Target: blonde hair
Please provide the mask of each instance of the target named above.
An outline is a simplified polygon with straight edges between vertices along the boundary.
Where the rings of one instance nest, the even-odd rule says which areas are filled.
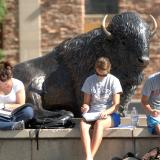
[[[95,64],[95,68],[99,69],[100,70],[105,70],[109,72],[107,73],[109,73],[111,69],[111,65],[110,60],[106,57],[102,57],[98,58]]]

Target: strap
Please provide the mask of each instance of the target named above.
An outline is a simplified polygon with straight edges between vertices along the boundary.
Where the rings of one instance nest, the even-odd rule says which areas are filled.
[[[39,133],[40,129],[35,129],[35,135],[37,146],[37,150],[39,150]]]

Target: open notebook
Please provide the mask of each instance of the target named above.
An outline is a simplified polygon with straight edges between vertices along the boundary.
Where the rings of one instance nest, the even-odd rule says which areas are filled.
[[[7,109],[3,109],[5,108],[0,104],[0,116],[6,117],[9,118],[14,114],[26,107],[28,106],[32,106],[32,104],[28,103],[25,104],[11,111]]]
[[[0,116],[1,116],[5,117],[10,118],[12,113],[10,110],[4,109],[0,109]]]

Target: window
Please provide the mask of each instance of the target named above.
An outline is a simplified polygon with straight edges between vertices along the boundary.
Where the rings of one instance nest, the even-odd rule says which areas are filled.
[[[86,13],[84,14],[107,14],[105,13],[113,14],[118,13],[118,0],[85,0],[85,11]]]

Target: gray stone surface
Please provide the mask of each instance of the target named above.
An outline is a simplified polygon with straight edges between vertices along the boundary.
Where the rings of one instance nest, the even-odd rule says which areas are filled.
[[[147,127],[145,126],[146,127],[142,126],[144,127],[135,128],[133,132],[133,137],[138,138],[144,138],[151,137],[149,138],[156,137],[158,136],[156,135],[151,135],[148,131]]]
[[[134,151],[133,142],[131,138],[127,138],[123,139],[123,138],[112,139],[104,138],[100,147],[96,155],[95,160],[111,160],[113,157],[118,156],[116,157],[121,157],[128,152],[132,152]]]
[[[130,113],[127,117],[121,118],[121,124],[124,125],[131,125],[131,120]],[[146,116],[142,115],[140,115],[139,118],[139,126],[147,126],[146,120]]]
[[[7,138],[9,139],[0,139],[0,160],[29,160],[33,159],[31,157],[32,154],[30,153],[32,152],[31,150],[32,146],[31,148],[31,142],[30,140],[18,139],[13,139]],[[12,136],[12,131],[11,134]]]
[[[32,130],[28,129],[24,129],[26,130],[22,130],[8,131],[4,131],[0,130],[0,139],[10,139],[8,138],[15,139],[20,139],[25,138],[26,139],[30,139],[30,131]]]
[[[159,146],[160,142],[160,137],[154,136],[153,137],[139,138],[135,138],[135,152],[141,157],[150,150],[155,147]]]
[[[41,129],[39,135],[39,148],[37,151],[37,142],[35,136],[35,129],[30,129],[32,130],[27,129],[20,131],[0,131],[0,160],[65,160],[82,160],[84,155],[80,138],[79,121],[81,119],[73,119],[76,124],[75,128],[67,129]],[[137,153],[141,156],[152,148],[159,145],[160,136],[150,135],[145,124],[145,119],[144,117],[140,119],[142,125],[137,128],[128,128],[126,124],[129,124],[129,118],[122,118],[122,123],[126,126],[123,128],[112,128],[104,131],[104,137],[101,145],[96,155],[95,160],[111,160],[114,156],[121,157],[128,152],[133,152]]]
[[[34,140],[32,143],[32,155],[33,160],[68,160],[82,160],[83,155],[82,150],[81,143],[80,139],[65,139],[59,138],[55,139],[56,138],[52,139],[40,139],[39,142],[39,149],[38,151],[36,147],[36,143]]]

